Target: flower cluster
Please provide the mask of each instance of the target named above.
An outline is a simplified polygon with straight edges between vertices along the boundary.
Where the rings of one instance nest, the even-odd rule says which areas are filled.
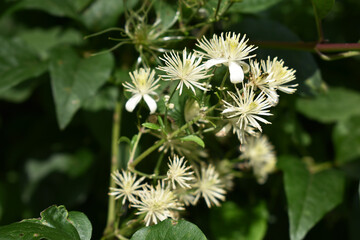
[[[258,182],[263,184],[270,173],[275,170],[276,160],[274,148],[265,136],[262,136],[263,124],[270,124],[271,108],[276,106],[279,100],[278,91],[290,94],[296,92],[295,71],[285,65],[278,57],[257,61],[253,52],[258,48],[248,44],[249,40],[243,35],[229,32],[215,35],[210,40],[203,36],[196,45],[198,49],[192,52],[185,49],[181,52],[172,50],[159,57],[163,64],[154,68],[160,73],[155,78],[155,70],[148,68],[141,68],[130,73],[131,81],[123,84],[126,90],[132,94],[125,106],[127,111],[132,112],[143,98],[152,115],[157,112],[158,106],[153,96],[159,96],[158,99],[164,99],[165,111],[163,106],[157,116],[151,115],[153,121],[142,126],[150,126],[148,132],[161,140],[158,149],[161,154],[174,156],[169,161],[167,175],[159,176],[157,170],[150,178],[161,179],[154,186],[144,182],[145,178],[136,179],[136,174],[126,171],[113,173],[113,177],[118,187],[110,189],[110,194],[137,210],[137,214],[143,216],[146,225],[154,224],[167,218],[175,218],[185,206],[196,205],[202,197],[208,207],[219,206],[225,199],[226,191],[231,189],[232,181],[237,164],[251,168]],[[212,164],[207,163],[203,160],[210,157],[205,149],[200,149],[194,142],[204,146],[202,133],[215,131],[217,137],[225,137],[231,131],[238,136],[241,154],[239,158],[240,163],[223,160],[218,169]],[[175,106],[172,97],[178,93],[177,100],[184,96],[185,91],[183,117],[187,123],[184,127],[168,125],[168,114]],[[219,80],[219,73],[214,73],[220,67],[227,72]],[[217,98],[211,99],[209,95],[215,92]],[[213,99],[219,99],[216,104]]]
[[[156,186],[150,185],[144,182],[145,176],[137,180],[137,175],[128,171],[116,171],[112,176],[117,186],[116,188],[110,188],[110,195],[115,196],[116,199],[122,199],[122,203],[128,202],[130,207],[137,209],[137,215],[145,215],[144,220],[146,225],[155,224],[168,218],[177,218],[175,212],[185,210],[183,206],[196,205],[202,196],[209,208],[213,205],[220,206],[220,201],[224,201],[226,192],[220,178],[218,173],[213,165],[201,166],[201,174],[195,173],[192,169],[196,167],[192,165],[187,165],[187,161],[175,155],[173,158],[169,158],[168,169],[166,177],[160,181],[158,181]]]

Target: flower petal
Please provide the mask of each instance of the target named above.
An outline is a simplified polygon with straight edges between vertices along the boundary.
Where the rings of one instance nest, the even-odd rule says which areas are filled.
[[[220,64],[227,62],[227,60],[225,59],[210,59],[212,60],[208,60],[204,65],[206,69],[207,69],[215,65]]]
[[[130,98],[126,103],[125,107],[128,112],[133,112],[133,111],[137,105],[140,101],[142,97],[142,95],[140,94],[136,94]]]
[[[147,94],[146,93],[143,97],[150,110],[151,115],[152,114],[156,111],[157,107],[157,105],[154,99]]]
[[[230,78],[231,83],[236,84],[242,82],[244,78],[244,74],[243,70],[241,66],[234,62],[230,62],[229,64]]]

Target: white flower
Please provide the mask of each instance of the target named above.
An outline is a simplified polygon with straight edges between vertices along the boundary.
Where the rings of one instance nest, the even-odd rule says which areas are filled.
[[[247,45],[248,39],[245,40],[246,36],[245,34],[240,41],[240,34],[238,34],[229,32],[225,34],[225,40],[224,37],[224,33],[222,33],[220,37],[214,34],[212,39],[208,40],[204,37],[200,40],[198,40],[197,46],[205,52],[200,52],[205,58],[210,59],[205,63],[205,67],[208,68],[218,64],[223,64],[229,67],[230,77],[230,81],[235,84],[243,81],[244,77],[244,68],[246,73],[248,70],[248,64],[242,61],[253,57],[256,55],[248,55],[257,48],[252,45]]]
[[[261,59],[261,65],[256,61],[250,61],[250,66],[251,72],[250,79],[250,83],[261,90],[270,98],[271,101],[275,106],[278,102],[278,95],[275,90],[279,90],[289,94],[295,93],[297,85],[299,84],[285,85],[289,82],[295,80],[295,70],[286,68],[282,65],[284,64],[283,60],[278,61],[276,57],[271,61],[269,56],[266,62]]]
[[[214,204],[217,206],[221,206],[219,200],[224,201],[226,192],[224,189],[224,185],[222,184],[218,174],[215,170],[214,166],[210,164],[207,168],[203,167],[201,169],[201,176],[198,176],[197,182],[193,185],[195,189],[195,193],[196,197],[195,196],[194,204],[196,204],[201,196],[204,198],[206,203],[209,208]]]
[[[220,131],[219,130],[216,134],[217,137],[223,137],[227,135],[230,132],[231,128],[234,135],[236,133],[240,143],[242,143],[246,142],[246,137],[249,136],[257,136],[261,133],[257,131],[255,131],[257,130],[249,125],[248,125],[243,128],[240,128],[238,123],[237,125],[237,123],[238,119],[234,119],[227,119],[228,123],[223,126]]]
[[[295,72],[297,72],[293,69],[288,69],[288,67],[284,66],[284,61],[282,60],[278,61],[276,56],[271,62],[270,57],[269,56],[266,62],[262,60],[261,63],[264,72],[269,74],[269,77],[273,80],[269,81],[269,86],[275,88],[273,89],[279,90],[288,94],[291,94],[295,92],[298,85],[299,84],[285,85],[288,83],[294,80],[295,80]]]
[[[276,160],[276,156],[274,152],[274,148],[268,140],[266,136],[261,136],[257,138],[255,137],[249,137],[246,143],[241,145],[240,150],[242,152],[241,159],[249,159],[249,165],[253,167],[254,174],[257,178],[259,183],[263,183],[266,181],[268,174],[275,170]]]
[[[150,110],[150,113],[154,113],[157,109],[157,105],[154,99],[149,95],[157,95],[155,91],[160,85],[156,83],[158,83],[159,79],[155,80],[155,71],[148,68],[144,69],[143,67],[138,70],[133,71],[135,72],[129,74],[132,80],[132,84],[128,82],[124,83],[123,84],[127,91],[131,92],[133,95],[126,103],[125,107],[127,111],[132,112],[143,97]]]
[[[178,54],[173,51],[169,53],[164,54],[164,58],[160,58],[165,62],[166,66],[158,67],[159,70],[164,71],[167,75],[160,75],[165,81],[173,80],[171,81],[180,80],[176,90],[180,89],[180,96],[184,85],[189,88],[195,93],[194,86],[202,90],[206,90],[204,83],[200,83],[199,80],[205,79],[213,75],[207,74],[207,70],[201,65],[202,57],[198,58],[194,53],[187,54],[186,49],[183,50],[182,59]]]
[[[237,94],[229,91],[227,92],[232,99],[234,103],[232,104],[224,100],[223,101],[225,105],[225,110],[222,111],[222,113],[226,118],[230,119],[234,118],[237,119],[236,123],[239,129],[244,129],[248,127],[248,125],[258,129],[259,131],[263,131],[257,120],[264,123],[269,124],[271,123],[259,116],[264,115],[272,115],[268,109],[272,106],[262,91],[255,99],[255,94],[253,90],[253,86],[244,86],[243,89],[243,93],[241,93],[237,87],[236,90]]]
[[[139,195],[140,190],[144,185],[140,183],[143,181],[145,177],[140,178],[136,182],[136,174],[122,170],[122,171],[121,175],[118,170],[111,174],[111,175],[116,184],[120,187],[118,188],[110,188],[111,192],[110,191],[109,195],[115,196],[115,199],[123,198],[122,204],[124,204],[126,199],[130,202],[135,202],[137,201],[135,197]]]
[[[188,182],[192,180],[194,180],[193,171],[190,171],[191,167],[192,166],[186,166],[186,161],[184,161],[184,157],[180,158],[176,155],[175,154],[173,159],[172,161],[169,157],[170,163],[168,164],[169,168],[167,175],[168,177],[164,180],[171,180],[173,189],[176,189],[176,185],[175,182],[179,184],[181,188],[191,188],[191,187]]]
[[[174,210],[182,210],[184,209],[181,204],[177,202],[176,195],[171,191],[170,191],[169,187],[165,187],[164,182],[158,183],[155,189],[153,186],[148,186],[143,188],[143,191],[139,192],[140,199],[137,203],[132,205],[132,207],[138,208],[139,212],[136,213],[137,215],[146,214],[144,219],[147,227],[152,223],[157,224],[159,220],[160,222],[168,218],[173,218],[174,214],[173,213]]]
[[[194,191],[191,189],[178,188],[174,190],[174,193],[179,201],[184,204],[186,205],[184,206],[194,205],[195,196],[194,195]]]

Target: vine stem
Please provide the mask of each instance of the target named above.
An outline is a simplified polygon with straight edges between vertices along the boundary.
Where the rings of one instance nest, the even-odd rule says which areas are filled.
[[[121,123],[121,119],[123,103],[124,100],[122,96],[116,103],[114,112],[113,117],[112,140],[111,151],[112,152],[111,157],[111,165],[110,169],[112,173],[118,169],[118,161],[119,153],[118,140],[120,135]],[[115,197],[113,196],[109,196],[108,207],[108,212],[107,223],[106,228],[103,235],[107,235],[115,230],[115,225],[114,227],[116,217],[115,202]],[[116,186],[115,182],[111,176],[110,178],[110,187],[114,187]]]

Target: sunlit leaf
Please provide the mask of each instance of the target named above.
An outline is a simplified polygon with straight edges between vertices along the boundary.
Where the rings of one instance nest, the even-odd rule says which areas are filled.
[[[0,240],[39,240],[43,239],[52,240],[90,240],[92,229],[91,224],[87,217],[83,214],[78,212],[68,213],[64,206],[52,206],[41,212],[41,219],[28,219],[23,221],[0,227]]]
[[[285,189],[288,205],[288,212],[290,223],[290,236],[291,240],[299,240],[304,238],[309,230],[328,212],[338,205],[342,201],[344,190],[345,178],[341,172],[334,170],[327,170],[312,174],[306,168],[305,164],[298,159],[290,156],[288,157],[283,157],[279,159],[278,165],[284,172],[284,179]]]
[[[192,141],[198,144],[199,145],[204,148],[205,146],[205,144],[202,139],[197,136],[193,135],[190,135],[180,138],[181,141]]]
[[[155,130],[159,130],[160,128],[160,126],[156,124],[152,123],[144,123],[141,125],[147,128]]]
[[[76,112],[82,105],[84,101],[95,95],[97,91],[108,79],[112,70],[114,60],[111,54],[104,54],[93,57],[82,59],[73,51],[67,48],[60,48],[52,52],[52,60],[50,66],[51,83],[53,92],[58,122],[61,129],[64,129],[69,123]]]
[[[176,221],[168,219],[155,225],[143,228],[139,230],[132,236],[131,240],[175,240],[179,239],[194,240],[206,240],[205,236],[199,228],[195,225],[187,221],[183,220]]]

